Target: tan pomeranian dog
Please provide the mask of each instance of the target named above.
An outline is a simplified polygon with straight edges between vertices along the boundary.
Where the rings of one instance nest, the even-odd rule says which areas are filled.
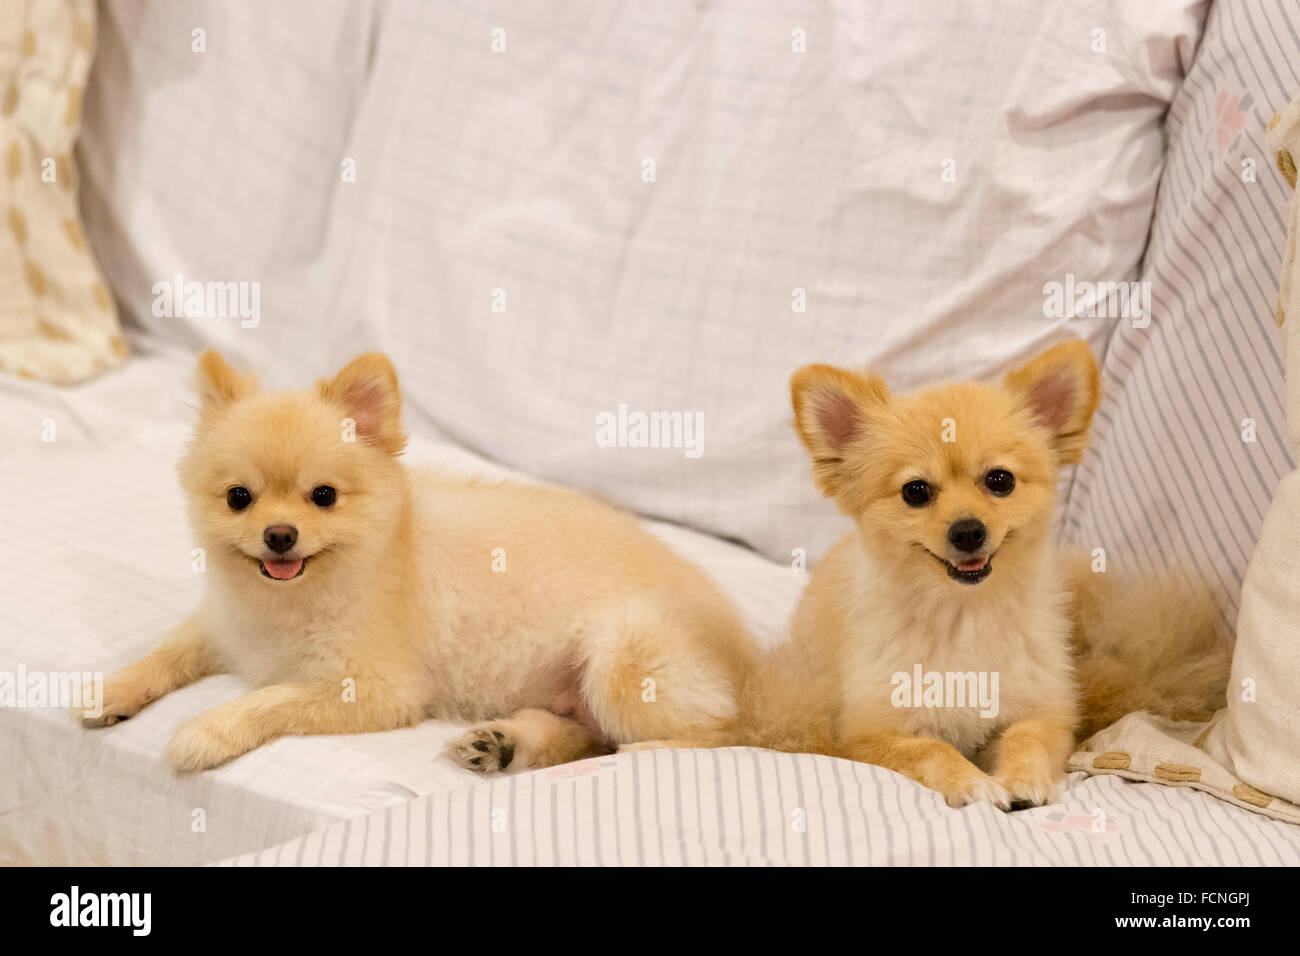
[[[943,386],[908,397],[893,397],[880,378],[824,365],[805,366],[791,378],[796,429],[813,461],[814,482],[857,526],[816,567],[793,620],[791,642],[775,650],[747,697],[750,742],[780,749],[829,753],[894,769],[941,793],[953,807],[984,800],[1003,808],[1051,802],[1081,727],[1095,729],[1133,709],[1201,713],[1223,697],[1227,656],[1215,650],[1214,609],[1204,598],[1154,611],[1149,593],[1117,591],[1074,562],[1063,561],[1051,539],[1059,468],[1080,461],[1099,399],[1099,372],[1085,342],[1057,345],[1006,376],[1000,386],[971,383]],[[1157,661],[1174,662],[1189,651],[1204,656],[1161,673]]]
[[[623,514],[571,491],[516,483],[467,479],[401,463],[405,441],[396,373],[383,354],[363,354],[330,379],[302,392],[261,392],[252,378],[236,374],[216,352],[206,352],[199,361],[200,419],[179,470],[197,543],[207,551],[207,591],[198,609],[151,654],[106,680],[102,716],[84,723],[111,724],[205,675],[235,671],[257,689],[183,723],[166,746],[165,761],[178,772],[211,768],[282,736],[380,731],[411,725],[427,717],[484,721],[453,742],[449,752],[460,764],[479,771],[544,766],[604,752],[619,744],[652,738],[709,739],[730,732],[737,715],[737,689],[753,663],[754,647],[731,605],[706,576]]]

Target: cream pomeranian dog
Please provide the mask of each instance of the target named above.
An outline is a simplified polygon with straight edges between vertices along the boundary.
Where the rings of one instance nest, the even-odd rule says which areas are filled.
[[[197,543],[207,551],[207,590],[198,609],[150,655],[106,679],[102,716],[82,720],[96,726],[131,717],[158,697],[210,674],[235,671],[257,689],[183,723],[166,746],[165,761],[178,772],[211,768],[284,735],[370,732],[408,726],[428,717],[482,721],[452,743],[448,752],[462,765],[480,771],[552,765],[654,737],[707,742],[734,729],[739,687],[752,665],[754,648],[730,603],[698,568],[678,556],[626,515],[568,490],[454,477],[432,469],[407,467],[398,459],[406,444],[396,373],[383,354],[363,354],[330,379],[302,392],[265,392],[210,350],[199,361],[200,418],[179,470]]]
[[[984,800],[1003,808],[1051,802],[1079,731],[1096,730],[1133,709],[1204,719],[1223,701],[1228,656],[1217,644],[1214,603],[1169,575],[1155,584],[1161,593],[1115,586],[1077,560],[1060,557],[1051,539],[1059,468],[1080,461],[1099,399],[1099,372],[1085,342],[1073,340],[1050,349],[1005,377],[1000,386],[971,383],[942,386],[907,397],[892,397],[881,378],[824,365],[804,367],[791,378],[796,429],[813,462],[814,482],[857,526],[816,567],[793,620],[791,642],[776,649],[746,697],[751,719],[747,741],[784,750],[830,753],[894,769],[941,793],[953,807]]]

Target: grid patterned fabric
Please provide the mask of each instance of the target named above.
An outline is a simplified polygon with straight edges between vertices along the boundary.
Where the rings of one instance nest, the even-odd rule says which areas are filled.
[[[1283,343],[1275,321],[1278,278],[1291,190],[1275,166],[1266,135],[1268,121],[1300,91],[1300,7],[1282,0],[1244,0],[1213,5],[1195,61],[1168,114],[1169,149],[1142,274],[1151,284],[1154,317],[1149,329],[1118,325],[1107,340],[1103,370],[1104,400],[1094,427],[1093,448],[1081,467],[1068,509],[1067,530],[1073,541],[1127,557],[1130,566],[1158,567],[1175,560],[1198,573],[1226,597],[1225,625],[1234,623],[1244,574],[1278,479],[1293,468],[1285,421]]]
[[[847,523],[816,491],[790,424],[788,376],[812,360],[875,367],[900,391],[944,379],[991,378],[1061,338],[1079,334],[1103,350],[1111,319],[1044,315],[1044,284],[1073,274],[1093,282],[1136,279],[1163,159],[1162,121],[1198,40],[1205,4],[1192,0],[1140,3],[938,0],[870,5],[692,0],[598,7],[582,0],[239,4],[174,0],[107,6],[82,145],[88,228],[127,312],[154,337],[191,346],[215,343],[279,381],[328,368],[364,348],[382,347],[396,357],[417,433],[439,432],[491,459],[598,494],[629,508],[744,542],[776,560],[821,555]],[[260,282],[261,316],[255,328],[231,317],[154,316],[153,284],[179,275],[198,281]],[[597,416],[669,412],[703,421],[700,450],[598,443]]]

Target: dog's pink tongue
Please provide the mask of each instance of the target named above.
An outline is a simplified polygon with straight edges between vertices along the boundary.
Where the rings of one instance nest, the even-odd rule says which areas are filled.
[[[959,562],[955,565],[958,569],[965,572],[981,570],[988,563],[989,557],[986,556],[975,559]]]
[[[297,575],[303,564],[303,558],[288,560],[263,560],[262,565],[271,577],[280,580],[290,579]]]

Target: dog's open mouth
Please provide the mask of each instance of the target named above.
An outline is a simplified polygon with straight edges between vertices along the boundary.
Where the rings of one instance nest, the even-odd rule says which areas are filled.
[[[955,580],[967,584],[974,584],[983,581],[991,572],[991,556],[987,556],[960,561],[956,563],[946,562],[949,576]]]
[[[931,556],[944,565],[950,578],[964,584],[978,584],[987,578],[991,572],[991,554],[962,560],[954,563],[931,552]]]
[[[302,557],[287,559],[263,559],[259,561],[261,573],[264,577],[279,581],[283,581],[295,579],[301,576],[305,570],[306,558]]]

